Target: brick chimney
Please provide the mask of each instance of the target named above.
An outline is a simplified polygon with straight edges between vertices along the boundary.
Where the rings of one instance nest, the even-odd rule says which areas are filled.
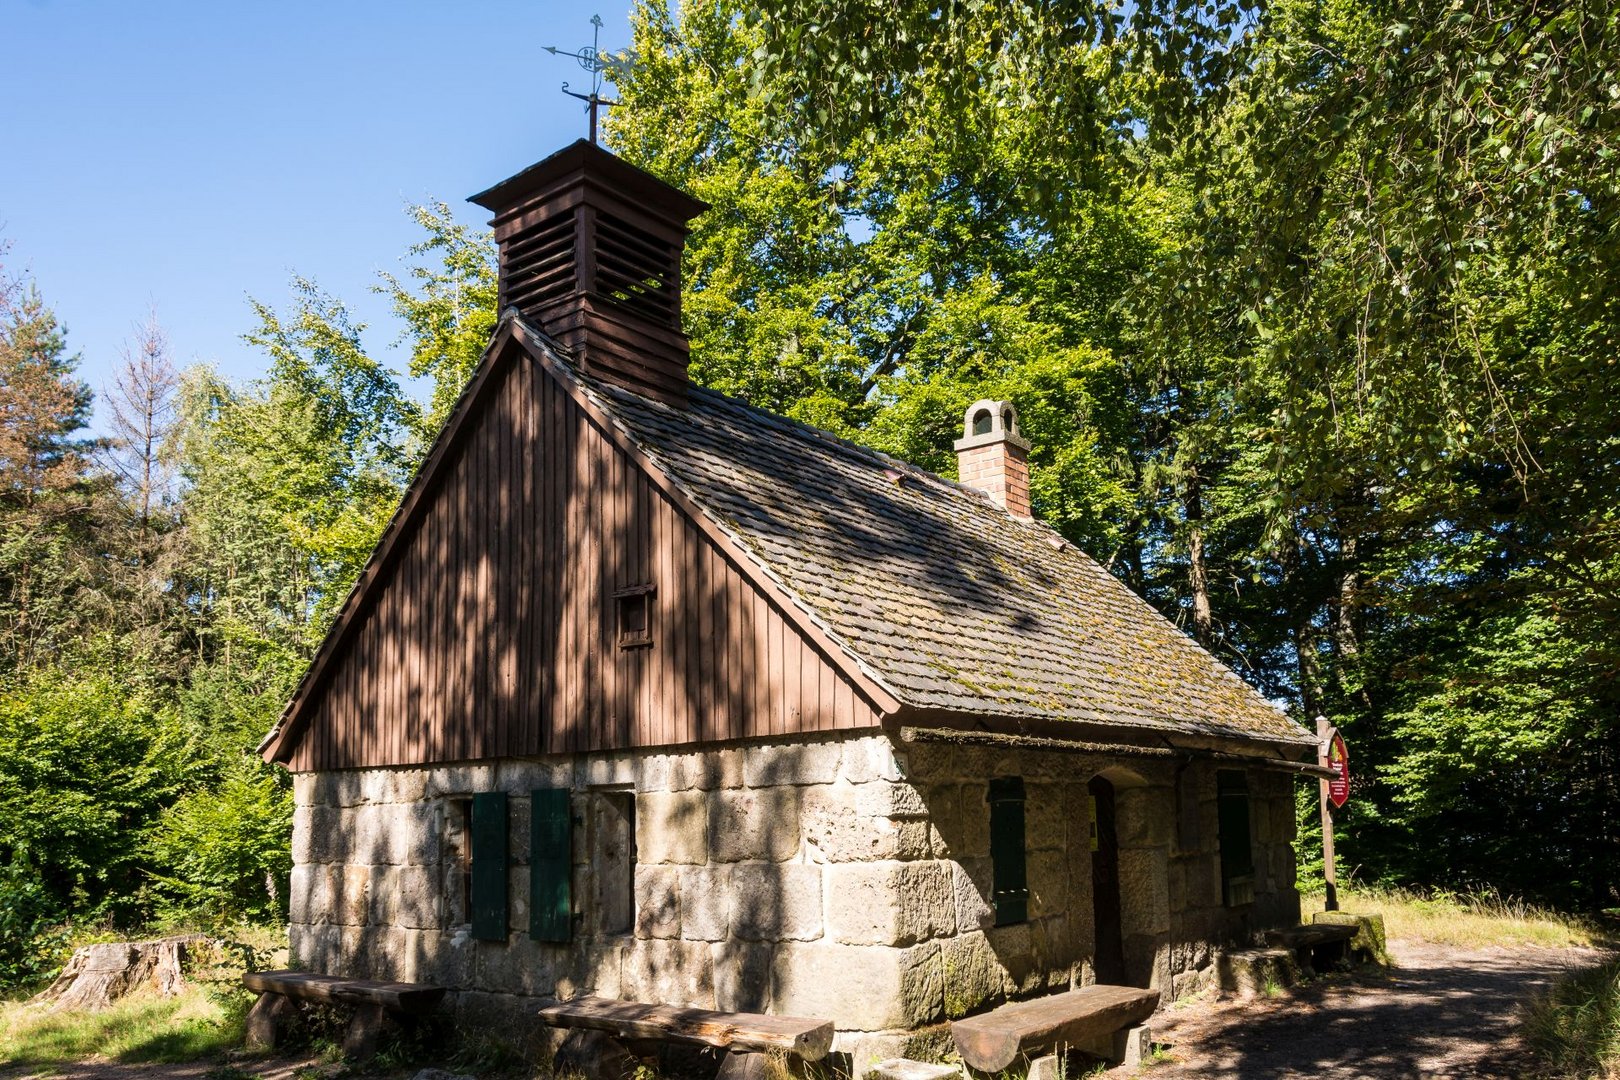
[[[688,221],[708,206],[583,139],[468,200],[489,210],[499,250],[499,308],[513,308],[571,352],[575,365],[586,373],[674,404],[684,403],[688,381],[689,343],[681,328],[681,262]]]
[[[1032,517],[1029,490],[1028,443],[1019,432],[1016,408],[1009,402],[980,399],[967,409],[964,419],[964,436],[953,444],[958,454],[959,479],[962,484],[985,492],[1011,515],[1026,519]]]

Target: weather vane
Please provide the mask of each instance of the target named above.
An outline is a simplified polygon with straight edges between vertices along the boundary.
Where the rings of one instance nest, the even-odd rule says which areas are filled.
[[[600,96],[605,74],[610,79],[628,72],[633,58],[628,51],[615,55],[602,52],[599,47],[600,31],[604,24],[599,15],[593,15],[590,21],[594,29],[592,45],[570,52],[554,46],[543,47],[551,54],[572,57],[593,76],[590,93],[584,94],[571,90],[567,82],[562,83],[562,91],[587,103],[589,118],[589,134],[592,144],[597,143],[598,114],[600,106],[613,106],[620,103]]]

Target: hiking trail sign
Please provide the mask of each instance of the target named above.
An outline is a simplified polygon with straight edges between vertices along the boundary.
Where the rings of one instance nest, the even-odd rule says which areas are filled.
[[[1347,749],[1341,734],[1335,730],[1329,743],[1326,764],[1336,775],[1326,783],[1328,798],[1334,808],[1342,808],[1348,800],[1351,787]]]

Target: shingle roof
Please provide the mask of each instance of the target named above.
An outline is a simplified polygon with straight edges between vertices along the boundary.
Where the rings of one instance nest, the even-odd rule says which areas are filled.
[[[1294,742],[1310,738],[1306,732],[1083,552],[1041,523],[1014,519],[984,495],[894,459],[696,386],[686,408],[675,408],[598,380],[576,375],[581,385],[690,499],[746,548],[856,660],[908,706],[1001,717],[1058,719]],[[529,327],[531,341],[546,346],[544,337]]]

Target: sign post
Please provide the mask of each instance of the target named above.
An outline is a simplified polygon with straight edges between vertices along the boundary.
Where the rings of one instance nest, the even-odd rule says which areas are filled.
[[[1322,827],[1325,887],[1325,909],[1331,911],[1339,910],[1337,890],[1332,810],[1344,806],[1348,799],[1350,784],[1347,747],[1337,729],[1324,717],[1320,716],[1316,719],[1318,740],[1319,764],[1335,773],[1331,779],[1323,777],[1319,781],[1319,801]]]

